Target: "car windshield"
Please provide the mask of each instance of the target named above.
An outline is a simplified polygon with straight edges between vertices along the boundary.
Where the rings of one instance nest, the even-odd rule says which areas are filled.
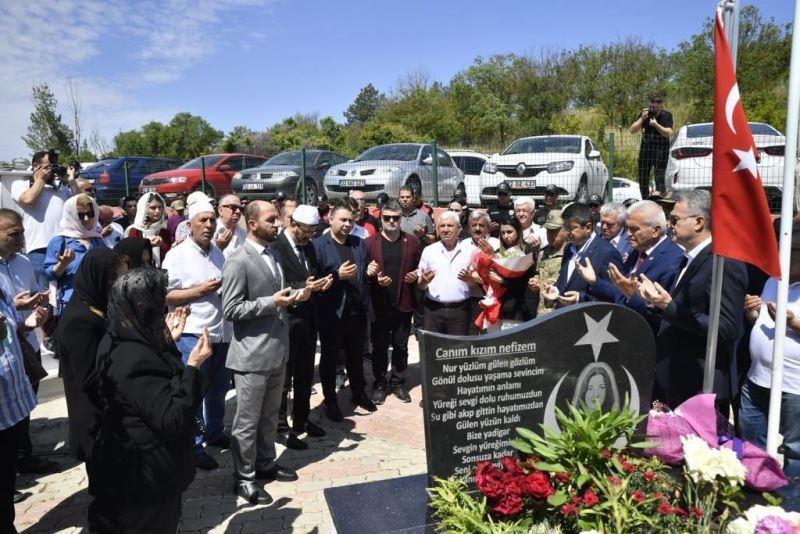
[[[292,152],[287,152],[279,154],[271,158],[261,165],[263,166],[276,165],[284,165],[299,166],[301,158],[301,151],[294,151]],[[307,161],[311,159],[309,154],[307,152]]]
[[[204,164],[207,169],[208,168],[214,166],[218,162],[225,156],[218,155],[214,156],[202,156],[191,160],[184,164],[179,167],[181,169],[202,169],[203,164],[200,160],[205,160]]]
[[[396,145],[383,145],[374,147],[367,150],[358,156],[354,161],[379,160],[390,160],[411,161],[416,159],[419,149],[419,145],[394,144]]]
[[[533,153],[570,153],[579,154],[581,151],[581,137],[535,137],[516,140],[501,155]]]
[[[119,161],[118,157],[113,159],[107,159],[99,161],[91,165],[91,168],[95,168],[99,169],[109,167],[113,165]],[[90,167],[88,166],[83,168],[86,170]]]
[[[709,137],[713,137],[713,123],[705,123],[701,124],[691,125],[687,127],[687,138]],[[778,136],[783,135],[770,125],[763,123],[749,123],[752,135],[767,135]]]

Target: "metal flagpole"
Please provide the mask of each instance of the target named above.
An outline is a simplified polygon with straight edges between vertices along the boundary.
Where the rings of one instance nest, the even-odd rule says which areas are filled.
[[[713,255],[710,309],[703,382],[703,393],[711,393],[713,390],[716,365],[716,355],[718,336],[719,319],[721,303],[721,292],[724,275],[725,257]],[[730,49],[733,66],[735,71],[738,46],[738,27],[738,6],[735,0],[724,0],[718,4],[718,10],[720,10]]]
[[[800,27],[800,0],[795,0],[795,7],[790,68],[786,131],[786,141],[784,161],[784,170],[781,211],[779,256],[782,275],[778,285],[773,351],[772,372],[767,437],[767,450],[773,457],[777,457],[779,427],[780,421],[784,359],[784,345],[786,329],[786,312],[788,297],[790,259],[792,235],[792,218],[795,169],[797,160],[798,122],[800,118],[800,32],[795,30]]]

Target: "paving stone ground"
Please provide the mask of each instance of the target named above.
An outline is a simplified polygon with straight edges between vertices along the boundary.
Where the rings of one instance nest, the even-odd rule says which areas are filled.
[[[184,495],[183,515],[179,531],[187,533],[241,533],[280,532],[325,534],[335,532],[323,493],[324,488],[425,473],[424,437],[417,345],[413,336],[409,342],[410,364],[406,379],[413,401],[405,404],[390,395],[377,412],[370,414],[362,409],[351,410],[349,387],[339,392],[339,403],[345,415],[345,422],[335,424],[325,418],[321,408],[322,397],[320,383],[315,384],[318,394],[312,396],[312,419],[321,423],[328,433],[324,438],[305,438],[311,446],[303,451],[289,450],[278,444],[279,462],[298,471],[299,481],[290,483],[271,482],[264,488],[275,498],[271,505],[253,506],[232,494],[232,464],[230,452],[212,448],[207,450],[220,462],[220,469],[211,472],[200,471]],[[17,488],[33,494],[17,506],[16,529],[27,534],[84,532],[89,499],[84,464],[78,464],[66,454],[67,414],[63,395],[56,395],[38,405],[32,415],[31,428],[35,451],[60,465],[60,472],[45,476],[19,475]],[[226,412],[227,429],[233,417],[235,397],[231,391]],[[365,375],[371,384],[372,370],[365,364]]]

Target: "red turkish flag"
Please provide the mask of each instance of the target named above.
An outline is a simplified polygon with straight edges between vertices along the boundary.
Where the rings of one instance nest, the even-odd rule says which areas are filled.
[[[756,163],[758,155],[740,97],[729,46],[723,27],[721,16],[718,11],[715,22],[715,70],[712,187],[712,200],[711,205],[713,238],[712,249],[715,254],[749,263],[756,266],[773,277],[780,278],[778,247],[766,198]]]

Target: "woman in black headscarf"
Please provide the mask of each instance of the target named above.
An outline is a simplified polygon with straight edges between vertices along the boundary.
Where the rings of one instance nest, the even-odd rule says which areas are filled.
[[[144,238],[133,238],[129,237],[121,240],[114,246],[114,250],[127,264],[129,269],[153,266],[151,246],[150,241]]]
[[[96,497],[89,509],[90,532],[176,532],[180,515],[182,494],[195,476],[194,436],[197,430],[195,414],[208,383],[199,367],[212,353],[208,332],[204,331],[184,367],[174,340],[176,332],[169,330],[163,314],[167,287],[167,274],[157,269],[136,269],[121,276],[113,286],[109,306],[109,328],[98,349],[96,386],[99,392],[102,413],[100,428],[90,464],[90,493]]]
[[[105,247],[99,247],[89,251],[84,257],[78,268],[74,282],[73,295],[62,314],[55,334],[56,352],[59,356],[60,374],[63,378],[69,423],[69,442],[72,454],[77,460],[86,461],[90,458],[98,417],[98,411],[84,389],[85,380],[93,372],[97,348],[106,330],[106,312],[110,288],[119,273],[127,270],[117,254]]]

